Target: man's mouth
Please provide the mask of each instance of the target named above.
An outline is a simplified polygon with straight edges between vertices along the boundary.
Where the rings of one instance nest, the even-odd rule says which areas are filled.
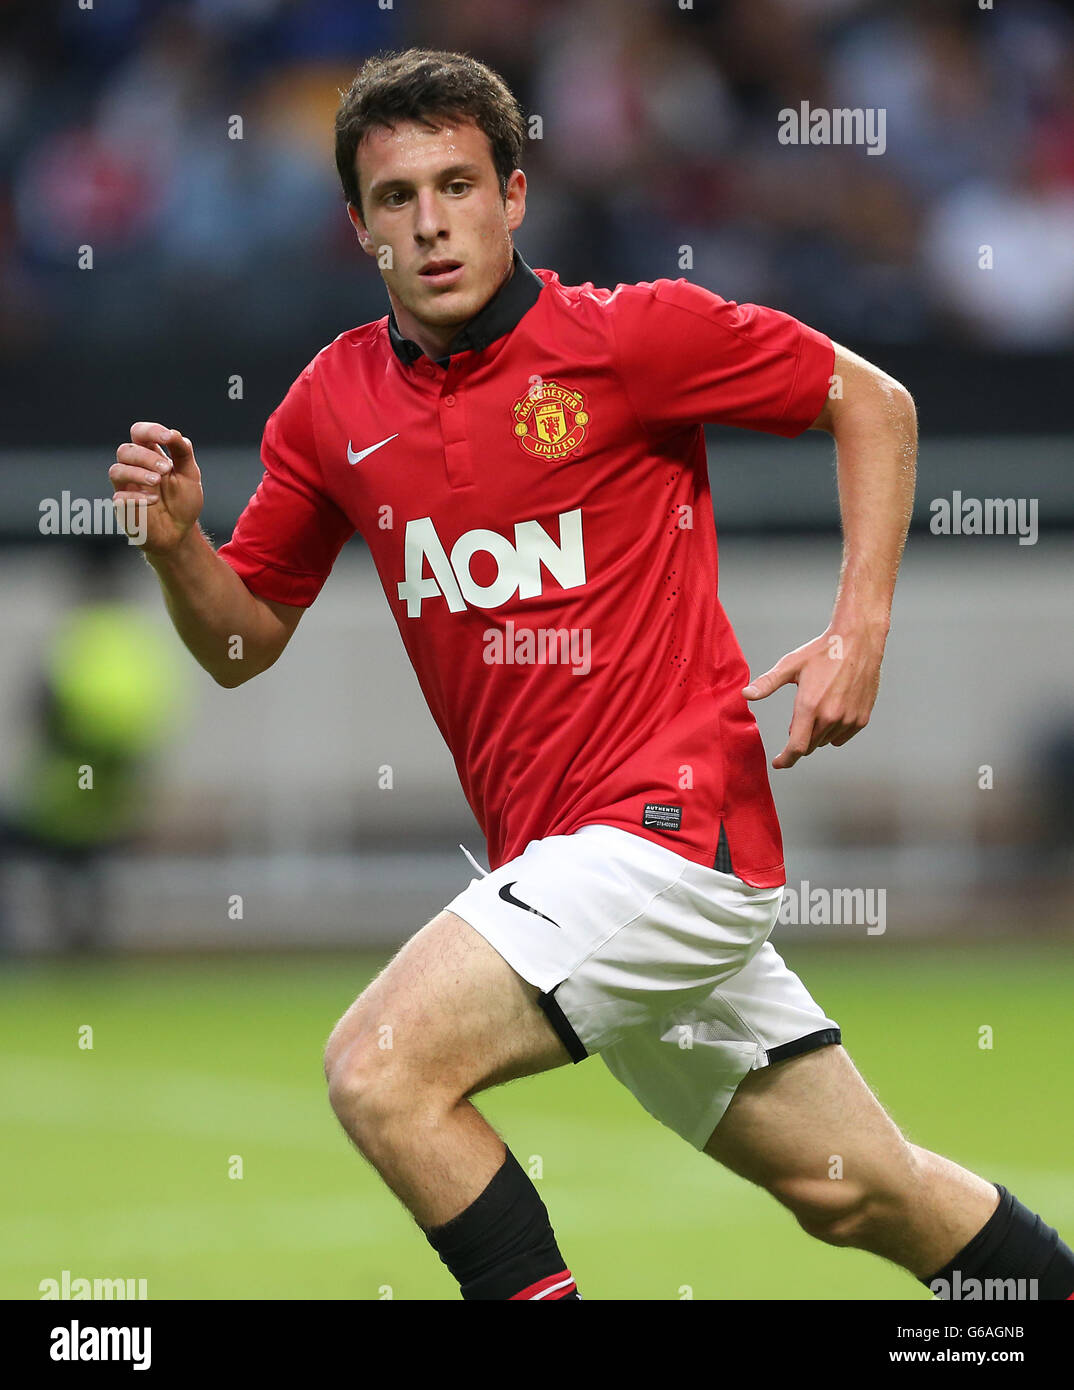
[[[461,262],[453,259],[444,258],[427,263],[419,273],[422,278],[433,284],[450,284],[460,274],[463,267]]]

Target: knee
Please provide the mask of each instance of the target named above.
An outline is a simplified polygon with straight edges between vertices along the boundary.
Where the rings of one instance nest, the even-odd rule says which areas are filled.
[[[377,1046],[377,1038],[360,1028],[343,1032],[337,1029],[329,1039],[324,1051],[324,1072],[330,1105],[339,1120],[352,1136],[384,1127],[404,1108],[404,1084]]]
[[[867,1247],[875,1230],[887,1217],[887,1198],[871,1184],[846,1177],[836,1178],[796,1175],[775,1181],[768,1187],[772,1194],[792,1212],[801,1227],[811,1236],[833,1246],[848,1247]]]
[[[335,1087],[341,1083],[347,1067],[347,1056],[357,1033],[353,1027],[346,1026],[348,1022],[346,1015],[336,1026],[325,1044],[323,1055],[323,1073],[331,1096]]]
[[[345,1131],[361,1146],[382,1137],[387,1142],[394,1133],[411,1132],[425,1123],[436,1124],[455,1101],[448,1090],[429,1080],[427,1068],[421,1065],[412,1066],[392,1048],[384,1046],[384,1039],[376,1029],[359,1026],[336,1032],[329,1038],[324,1055],[324,1071],[330,1105]]]

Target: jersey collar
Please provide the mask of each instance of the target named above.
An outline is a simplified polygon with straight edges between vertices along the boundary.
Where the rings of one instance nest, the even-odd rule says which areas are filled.
[[[544,283],[525,262],[518,251],[513,249],[513,273],[500,288],[452,339],[446,356],[433,360],[445,367],[453,354],[468,350],[480,351],[512,330],[536,301]],[[416,342],[401,335],[391,305],[388,316],[388,330],[392,348],[400,361],[409,366],[424,353]]]

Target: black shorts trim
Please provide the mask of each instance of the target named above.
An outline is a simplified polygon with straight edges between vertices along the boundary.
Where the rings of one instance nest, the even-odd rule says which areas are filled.
[[[556,985],[551,992],[538,994],[537,1001],[570,1055],[572,1062],[577,1063],[587,1058],[589,1054],[553,995],[560,985]]]
[[[839,1027],[819,1030],[800,1038],[767,1050],[768,1063],[772,1064],[828,1045],[841,1043],[841,1031]]]

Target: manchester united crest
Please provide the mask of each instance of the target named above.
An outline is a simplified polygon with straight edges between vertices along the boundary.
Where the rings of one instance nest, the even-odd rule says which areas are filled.
[[[553,381],[539,380],[513,407],[515,437],[523,449],[534,457],[546,460],[563,458],[578,448],[584,439],[589,418],[582,394]]]

